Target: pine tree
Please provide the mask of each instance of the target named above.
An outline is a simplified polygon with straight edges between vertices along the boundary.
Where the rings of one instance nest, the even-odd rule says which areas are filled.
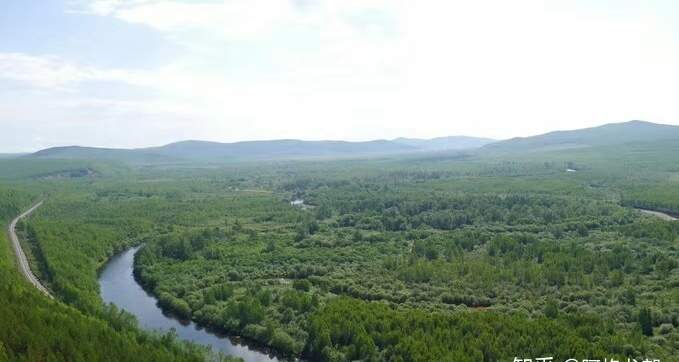
[[[642,333],[647,336],[653,336],[653,329],[651,313],[650,309],[644,307],[639,313],[638,319],[641,329]]]

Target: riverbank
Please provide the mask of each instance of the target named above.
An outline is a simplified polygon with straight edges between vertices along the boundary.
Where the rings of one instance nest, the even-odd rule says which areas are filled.
[[[133,272],[134,256],[141,246],[137,246],[126,250],[119,254],[112,257],[102,270],[99,276],[100,294],[105,303],[112,303],[134,315],[138,320],[142,328],[166,332],[174,329],[178,338],[200,344],[210,346],[214,351],[241,358],[246,361],[265,362],[272,362],[285,361],[280,357],[276,356],[272,350],[255,346],[240,338],[229,336],[218,331],[202,327],[190,320],[178,318],[172,313],[162,309],[158,305],[158,299],[143,288],[135,278]]]

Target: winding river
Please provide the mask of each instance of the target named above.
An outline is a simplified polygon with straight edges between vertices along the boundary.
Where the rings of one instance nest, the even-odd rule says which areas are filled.
[[[259,349],[245,344],[238,339],[199,327],[194,322],[181,320],[163,313],[157,304],[157,299],[142,289],[133,277],[133,268],[134,256],[140,247],[133,247],[111,258],[100,273],[99,282],[102,299],[107,303],[112,303],[134,315],[143,328],[165,332],[174,329],[180,339],[211,346],[214,351],[220,351],[226,354],[242,358],[246,361],[262,362],[281,361],[275,356]],[[674,217],[657,211],[637,209],[641,212],[667,220],[678,220]]]
[[[262,362],[267,361],[280,361],[274,356],[242,343],[234,338],[201,328],[191,321],[182,321],[163,313],[157,305],[156,298],[144,291],[134,278],[133,273],[134,256],[140,247],[136,247],[127,250],[113,257],[105,266],[99,276],[99,282],[102,299],[107,303],[112,303],[136,316],[141,326],[146,329],[157,330],[165,332],[175,328],[178,338],[205,345],[211,346],[213,351],[220,351],[226,354],[242,358],[246,361]]]

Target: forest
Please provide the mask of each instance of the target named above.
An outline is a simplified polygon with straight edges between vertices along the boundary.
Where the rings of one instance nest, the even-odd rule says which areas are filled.
[[[0,0],[0,362],[679,362],[679,100],[679,0]]]
[[[679,224],[640,213],[635,207],[679,214],[677,171],[673,147],[648,144],[642,153],[638,145],[506,156],[459,153],[364,159],[228,164],[211,167],[131,166],[113,162],[85,161],[2,160],[2,219],[6,221],[37,199],[46,199],[44,206],[18,228],[35,270],[59,301],[44,300],[26,284],[3,282],[2,326],[17,324],[13,317],[32,314],[34,323],[72,326],[44,330],[51,338],[20,333],[0,335],[0,350],[8,359],[45,360],[54,340],[79,341],[80,333],[97,336],[91,346],[106,343],[116,347],[116,361],[134,355],[147,360],[202,360],[209,353],[198,346],[179,342],[173,336],[142,331],[130,314],[102,302],[96,276],[109,258],[131,246],[142,245],[134,263],[134,275],[165,311],[218,331],[273,348],[282,359],[337,361],[509,361],[518,356],[550,355],[559,358],[652,358],[676,362],[679,348]],[[113,352],[63,344],[60,360],[96,360]],[[1,259],[6,270],[12,269],[9,246]],[[19,278],[18,273],[4,273],[3,278]],[[30,303],[19,303],[28,294]]]
[[[0,236],[1,245],[0,250],[0,361],[132,361],[136,360],[157,361],[203,361],[209,353],[201,347],[178,342],[172,334],[161,334],[146,332],[139,329],[133,317],[111,305],[101,307],[96,315],[84,312],[67,304],[50,300],[23,281],[16,268],[8,241],[3,232]],[[32,203],[38,195],[26,190],[0,187],[0,220],[4,224]]]

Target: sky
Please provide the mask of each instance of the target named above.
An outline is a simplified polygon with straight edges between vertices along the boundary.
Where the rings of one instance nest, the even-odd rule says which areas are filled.
[[[125,148],[161,145],[180,140],[195,139],[227,142],[264,139],[359,140],[466,135],[501,139],[631,120],[679,124],[679,3],[673,0],[409,0],[1,0],[0,5],[0,152],[27,152],[53,146],[76,145]]]

